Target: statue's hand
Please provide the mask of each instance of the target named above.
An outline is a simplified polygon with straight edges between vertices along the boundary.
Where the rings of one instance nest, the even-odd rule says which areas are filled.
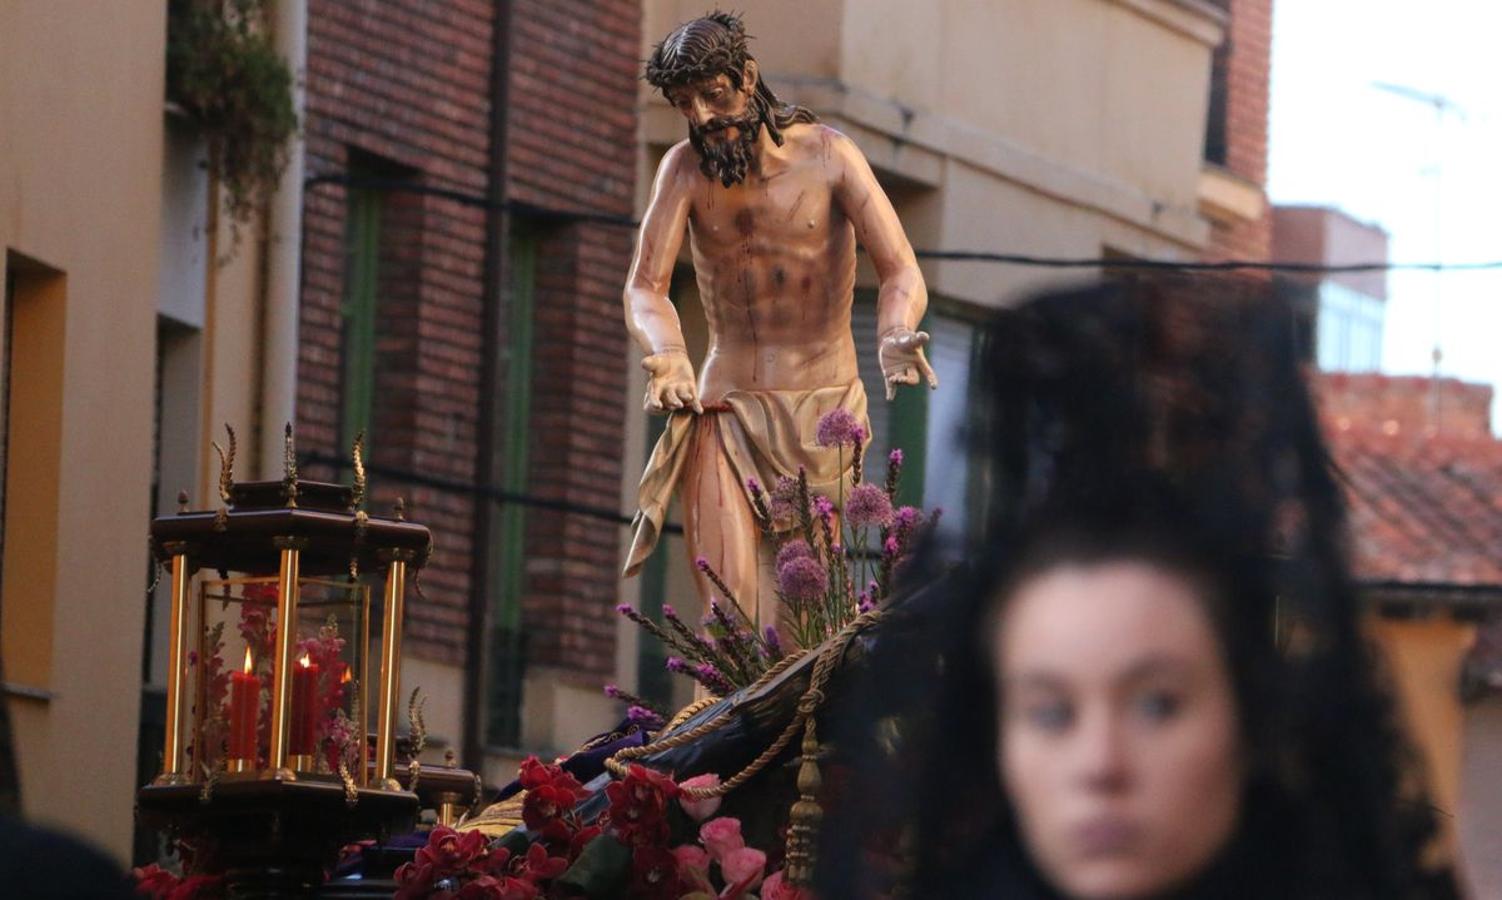
[[[642,362],[642,367],[650,375],[644,402],[644,409],[651,414],[665,414],[687,407],[702,415],[703,409],[698,396],[696,381],[693,368],[685,352],[680,350],[671,350],[646,356]]]
[[[918,385],[921,379],[926,380],[931,389],[938,387],[938,378],[926,359],[923,348],[930,342],[930,335],[926,332],[900,328],[894,328],[882,337],[878,349],[878,360],[884,377],[887,401],[894,399],[897,384]]]

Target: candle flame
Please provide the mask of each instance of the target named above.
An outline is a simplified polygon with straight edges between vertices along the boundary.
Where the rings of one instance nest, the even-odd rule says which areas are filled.
[[[350,670],[346,667],[341,678],[341,683],[349,683],[352,679],[352,674]]]
[[[244,673],[248,675],[253,672],[253,661],[251,649],[248,645],[245,650],[244,669]]]
[[[310,667],[311,663],[310,655],[306,653],[299,659],[299,664],[304,668]]]

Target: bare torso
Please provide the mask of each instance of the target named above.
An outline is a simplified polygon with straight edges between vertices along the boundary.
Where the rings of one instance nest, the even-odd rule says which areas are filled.
[[[855,231],[835,192],[840,167],[829,149],[837,134],[823,125],[795,125],[786,130],[783,151],[732,188],[703,178],[691,199],[688,223],[695,272],[709,330],[709,347],[699,374],[700,395],[704,403],[716,403],[727,391],[804,389],[849,383],[857,376],[855,348],[851,331],[851,312],[855,274]]]

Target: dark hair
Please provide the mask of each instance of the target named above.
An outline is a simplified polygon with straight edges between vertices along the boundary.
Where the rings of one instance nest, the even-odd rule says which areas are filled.
[[[670,90],[725,74],[736,90],[742,89],[746,64],[754,59],[748,52],[748,36],[740,17],[731,13],[717,11],[680,25],[655,47],[645,66],[645,79],[666,96]],[[767,85],[765,78],[759,78],[750,104],[761,123],[766,126],[773,141],[780,146],[783,142],[781,130],[793,124],[818,122],[817,116],[806,108],[782,103]]]
[[[1414,754],[1397,725],[1394,705],[1358,628],[1358,603],[1344,563],[1344,513],[1294,351],[1292,310],[1259,284],[1235,280],[1139,278],[1046,295],[997,317],[987,332],[979,403],[971,419],[972,463],[989,486],[987,526],[970,538],[960,565],[945,569],[943,548],[932,543],[906,577],[908,598],[887,614],[858,696],[832,717],[836,748],[857,753],[855,786],[828,822],[821,878],[826,897],[867,897],[872,888],[856,835],[911,823],[914,896],[1052,896],[1028,858],[997,775],[994,679],[975,635],[997,600],[1021,577],[1060,563],[1141,558],[1192,578],[1203,588],[1231,673],[1249,767],[1238,834],[1190,895],[1278,897],[1455,897],[1453,873],[1424,862],[1438,829]],[[871,752],[898,721],[901,738]]]

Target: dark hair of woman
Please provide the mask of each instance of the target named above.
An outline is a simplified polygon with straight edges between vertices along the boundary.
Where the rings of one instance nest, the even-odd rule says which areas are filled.
[[[1453,873],[1432,859],[1438,821],[1377,661],[1358,630],[1359,604],[1345,563],[1345,522],[1337,477],[1323,447],[1298,354],[1295,315],[1266,285],[1236,280],[1140,278],[1049,294],[1000,314],[986,331],[981,379],[969,420],[971,483],[985,483],[983,527],[958,551],[931,544],[906,574],[904,597],[887,612],[845,703],[829,716],[834,754],[852,766],[851,783],[826,819],[819,878],[823,898],[878,896],[894,877],[917,897],[1051,897],[1060,894],[1031,855],[998,770],[997,661],[983,642],[1015,588],[1058,566],[1139,560],[1192,583],[1229,674],[1243,768],[1239,810],[1230,839],[1209,865],[1169,893],[1184,897],[1404,898],[1457,896]],[[873,843],[902,848],[895,855],[873,852]]]

